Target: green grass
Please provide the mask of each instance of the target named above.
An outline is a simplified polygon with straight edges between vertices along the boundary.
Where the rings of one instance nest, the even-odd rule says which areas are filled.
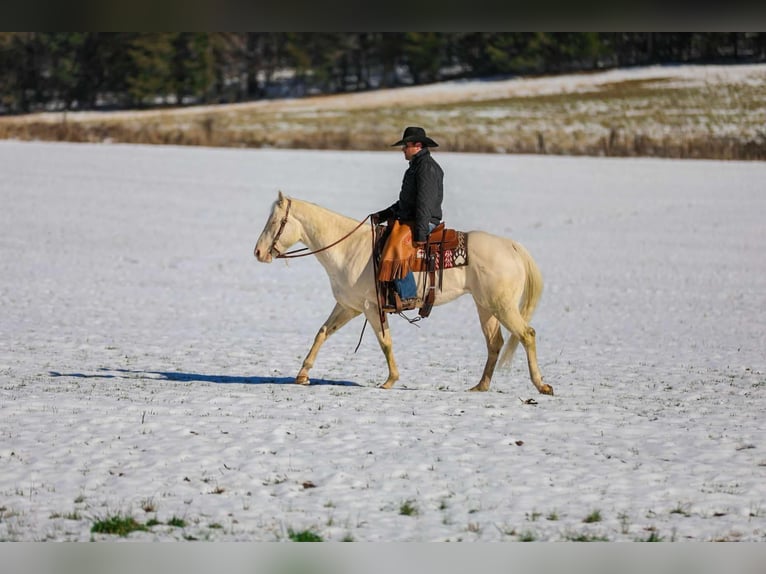
[[[576,542],[609,542],[608,538],[604,536],[600,536],[583,533],[578,534],[573,534],[567,535],[566,540]]]
[[[656,529],[652,529],[647,537],[648,538],[636,540],[642,542],[660,542],[664,541],[664,537],[662,537]]]
[[[322,542],[323,538],[318,534],[310,530],[295,531],[289,528],[288,533],[288,537],[294,542]]]
[[[601,514],[599,510],[594,510],[587,516],[583,519],[584,524],[585,523],[592,523],[601,522],[602,518]]]
[[[679,502],[677,506],[670,510],[670,514],[678,514],[687,517],[691,516],[689,509],[689,505],[684,505]]]
[[[127,537],[131,532],[148,530],[147,526],[136,521],[133,517],[118,514],[95,521],[91,529],[91,533],[96,533],[116,535],[123,537]]]
[[[174,516],[168,521],[167,525],[179,528],[183,528],[187,525],[186,524],[184,520],[175,516]]]
[[[418,515],[419,511],[412,501],[409,500],[404,502],[400,505],[399,514],[407,516],[413,516]]]

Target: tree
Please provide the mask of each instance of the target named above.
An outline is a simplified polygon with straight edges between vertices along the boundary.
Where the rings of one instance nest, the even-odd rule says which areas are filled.
[[[411,74],[415,84],[429,83],[439,79],[439,72],[444,60],[444,40],[442,34],[433,32],[423,33],[410,32],[405,34],[403,52]]]
[[[171,71],[173,90],[177,104],[183,104],[188,98],[198,102],[207,102],[214,79],[214,67],[211,44],[210,35],[205,33],[178,33],[172,41],[173,51],[171,61]]]
[[[163,105],[171,101],[182,102],[238,101],[265,97],[363,90],[372,87],[392,87],[402,84],[402,71],[410,70],[408,81],[419,84],[456,76],[481,77],[504,74],[555,73],[604,67],[686,62],[766,61],[766,32],[608,32],[600,33],[498,32],[292,33],[272,32],[234,33],[100,33],[94,32],[0,33],[0,113],[25,113],[45,108],[82,109],[106,106],[121,107]],[[289,72],[280,78],[277,72]]]
[[[131,65],[127,79],[127,92],[133,105],[142,106],[153,103],[160,103],[156,100],[164,101],[167,95],[174,93],[174,85],[171,62],[174,50],[173,46],[176,34],[170,33],[139,33],[129,42],[127,50]]]

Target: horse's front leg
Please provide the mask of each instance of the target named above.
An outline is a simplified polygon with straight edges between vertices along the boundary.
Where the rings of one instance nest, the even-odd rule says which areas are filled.
[[[394,358],[392,341],[390,329],[382,326],[377,305],[365,303],[365,315],[370,325],[374,327],[375,333],[386,360],[389,372],[387,380],[379,388],[391,389],[399,378],[399,372]]]
[[[313,366],[320,348],[327,338],[343,326],[349,321],[361,313],[337,303],[328,318],[319,330],[315,338],[312,346],[308,354],[304,360],[301,368],[295,380],[297,384],[310,385],[309,371]]]

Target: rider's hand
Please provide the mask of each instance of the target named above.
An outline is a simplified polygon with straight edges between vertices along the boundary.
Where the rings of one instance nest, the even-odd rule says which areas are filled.
[[[394,212],[391,208],[387,208],[369,215],[375,224],[382,222],[387,221],[394,217]]]

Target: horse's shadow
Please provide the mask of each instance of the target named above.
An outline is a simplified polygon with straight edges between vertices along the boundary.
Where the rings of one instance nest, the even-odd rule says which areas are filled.
[[[63,377],[105,379],[121,378],[126,379],[143,379],[180,382],[201,382],[221,384],[232,384],[261,385],[272,384],[277,385],[294,384],[295,379],[290,377],[256,376],[241,376],[180,372],[119,369],[100,368],[96,374],[78,373],[63,373],[56,371],[49,371],[50,377]],[[355,382],[351,381],[311,378],[311,385],[352,386],[362,386]]]

